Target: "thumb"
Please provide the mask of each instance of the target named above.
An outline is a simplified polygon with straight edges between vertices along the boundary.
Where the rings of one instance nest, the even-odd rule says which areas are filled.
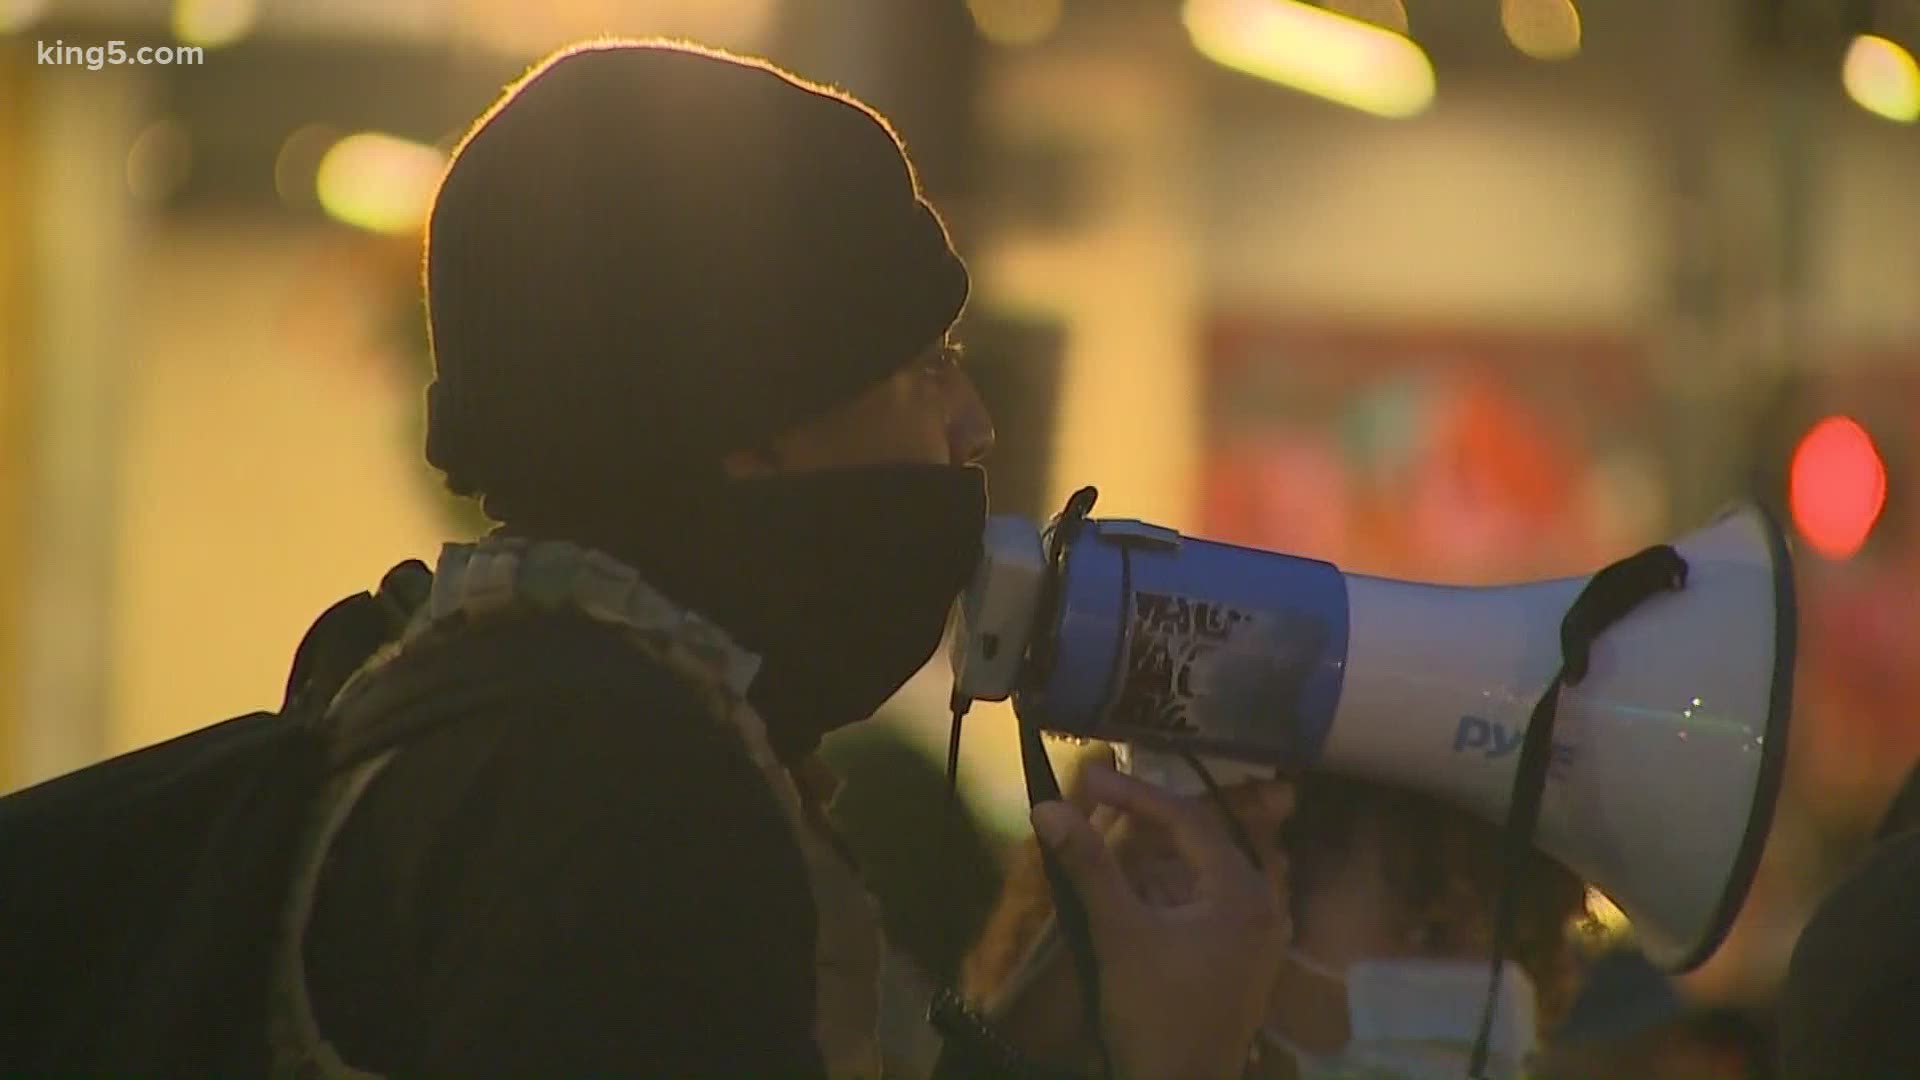
[[[1114,752],[1110,744],[1094,743],[1075,752],[1064,787],[1064,795],[1069,802],[1083,812],[1093,812],[1098,805],[1097,800],[1090,794],[1086,780],[1089,769],[1103,767],[1112,770],[1115,762]]]
[[[1031,819],[1036,835],[1044,848],[1055,856],[1065,874],[1075,887],[1092,920],[1103,922],[1124,914],[1137,901],[1118,863],[1103,838],[1076,807],[1058,800],[1040,803],[1032,809]]]

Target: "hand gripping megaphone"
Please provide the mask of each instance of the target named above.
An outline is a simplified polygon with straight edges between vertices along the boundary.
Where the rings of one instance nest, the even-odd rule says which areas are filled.
[[[1690,970],[1714,953],[1743,902],[1764,843],[1783,769],[1794,663],[1795,614],[1790,557],[1779,525],[1759,506],[1740,506],[1669,546],[1685,562],[1685,587],[1647,597],[1593,639],[1578,680],[1562,687],[1563,622],[1590,579],[1570,578],[1488,588],[1452,587],[1349,574],[1326,562],[1201,540],[1139,521],[1089,519],[1094,492],[1087,488],[1044,532],[1026,519],[1001,515],[988,521],[984,558],[958,609],[953,652],[957,699],[1013,701],[1023,725],[1124,745],[1123,765],[1160,782],[1188,787],[1188,760],[1204,760],[1215,777],[1238,770],[1326,770],[1432,794],[1498,824],[1506,815],[1530,714],[1551,689],[1559,693],[1534,842],[1607,895],[1628,916],[1649,958],[1671,970]]]

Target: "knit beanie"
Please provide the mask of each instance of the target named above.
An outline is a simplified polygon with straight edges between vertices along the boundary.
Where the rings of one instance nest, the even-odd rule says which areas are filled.
[[[727,452],[761,446],[782,430],[856,397],[939,340],[966,303],[970,281],[939,217],[923,197],[904,147],[883,118],[858,101],[760,62],[682,44],[603,41],[567,49],[537,66],[483,116],[455,153],[433,204],[426,242],[426,294],[437,378],[429,390],[427,456],[459,494],[484,494],[496,519],[559,488],[587,492],[613,481],[639,493],[680,480],[715,477]]]

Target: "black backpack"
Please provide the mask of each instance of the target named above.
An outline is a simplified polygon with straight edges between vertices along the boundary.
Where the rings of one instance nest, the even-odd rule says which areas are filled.
[[[350,763],[331,759],[325,721],[329,705],[347,679],[385,645],[397,639],[430,590],[431,572],[415,560],[390,570],[377,591],[342,599],[316,620],[297,650],[281,709],[245,715],[0,798],[0,1073],[51,1075],[263,1075],[269,1068],[265,1031],[274,951],[294,869],[292,863],[312,805],[330,774]]]

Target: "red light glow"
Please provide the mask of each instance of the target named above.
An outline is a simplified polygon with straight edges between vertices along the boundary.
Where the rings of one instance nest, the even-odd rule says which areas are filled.
[[[1788,499],[1796,528],[1809,545],[1823,557],[1837,560],[1850,558],[1862,548],[1885,507],[1887,476],[1884,462],[1870,434],[1853,418],[1833,415],[1816,423],[1802,439],[1792,456]]]

